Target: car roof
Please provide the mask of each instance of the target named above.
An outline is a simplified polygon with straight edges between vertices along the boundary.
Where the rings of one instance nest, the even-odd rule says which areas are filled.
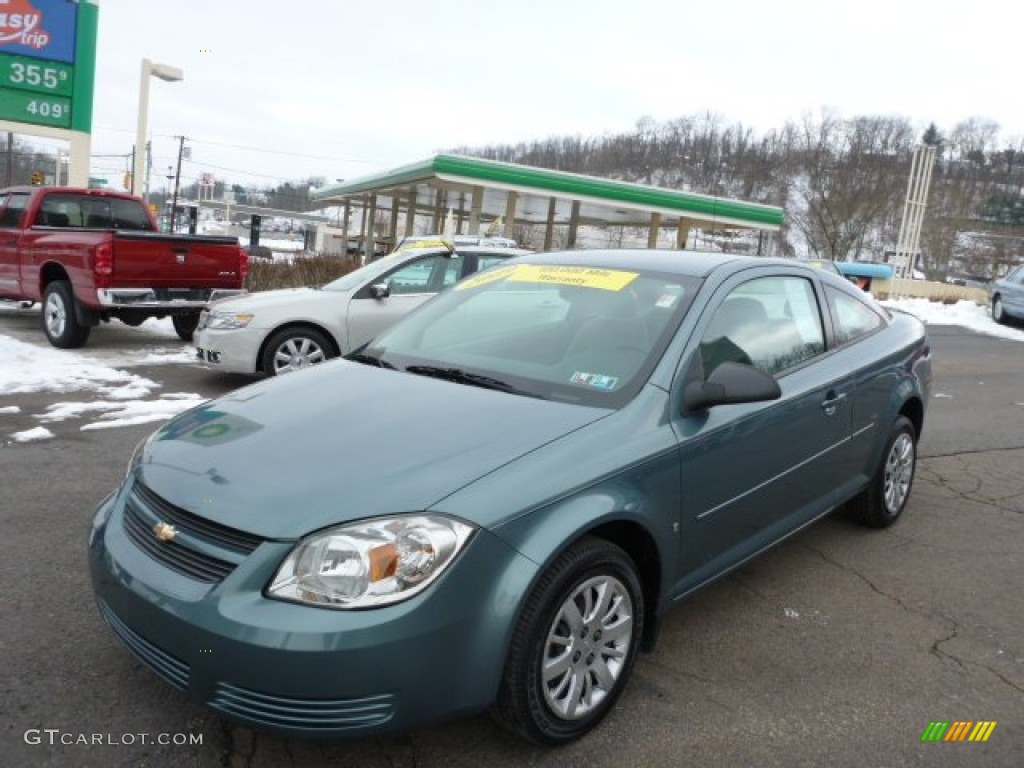
[[[703,278],[726,264],[741,265],[792,265],[793,261],[743,255],[683,250],[626,249],[584,250],[554,252],[535,254],[521,261],[539,265],[572,265],[589,266],[610,269],[630,269],[677,274],[685,276]]]
[[[511,258],[534,253],[527,249],[496,246],[467,244],[463,245],[456,243],[453,254],[470,253],[485,255],[499,255]],[[447,247],[432,245],[423,247],[407,246],[388,255],[400,254],[404,255],[420,256],[426,253],[439,252],[448,252]]]

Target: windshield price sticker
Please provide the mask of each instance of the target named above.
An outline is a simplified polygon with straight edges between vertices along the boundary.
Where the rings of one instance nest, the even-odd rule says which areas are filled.
[[[509,279],[513,282],[533,282],[575,286],[614,291],[620,291],[637,277],[638,273],[625,271],[573,266],[546,266],[520,265]]]

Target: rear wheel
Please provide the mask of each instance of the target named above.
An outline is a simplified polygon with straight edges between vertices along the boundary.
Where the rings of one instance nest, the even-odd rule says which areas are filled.
[[[42,318],[44,332],[53,346],[66,349],[82,347],[86,342],[92,327],[79,322],[75,312],[76,302],[70,283],[66,281],[53,281],[47,285],[44,293]]]
[[[882,461],[868,487],[862,494],[851,501],[848,509],[854,519],[864,525],[877,528],[887,527],[897,521],[904,510],[910,494],[916,466],[916,430],[907,417],[900,416],[893,424],[883,454]]]
[[[190,314],[173,315],[172,322],[175,330],[180,339],[187,342],[191,342],[199,321],[200,313],[188,313]]]
[[[286,328],[274,334],[267,344],[262,357],[262,366],[265,373],[270,376],[297,371],[323,362],[337,355],[330,340],[321,332],[314,328]]]
[[[597,725],[611,708],[626,684],[637,652],[643,626],[644,608],[642,591],[634,563],[621,548],[604,540],[588,537],[565,551],[542,577],[527,601],[514,635],[493,714],[498,723],[538,744],[557,745],[577,739]]]

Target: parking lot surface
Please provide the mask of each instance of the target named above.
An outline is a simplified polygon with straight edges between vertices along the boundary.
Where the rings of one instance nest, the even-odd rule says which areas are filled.
[[[327,743],[287,741],[227,723],[159,680],[121,647],[95,610],[86,567],[86,536],[94,507],[120,480],[132,448],[155,424],[88,431],[74,417],[54,424],[51,440],[22,444],[0,442],[0,543],[6,587],[0,595],[3,682],[1,764],[15,766],[515,766],[1021,766],[1024,757],[1024,346],[951,328],[932,328],[936,375],[913,495],[903,520],[889,531],[867,531],[839,517],[825,519],[708,588],[668,615],[656,651],[640,657],[629,687],[609,718],[585,740],[555,751],[536,749],[508,736],[485,715],[381,739]],[[181,364],[133,368],[168,391],[217,396],[249,381]],[[68,396],[51,393],[0,396],[0,408],[18,405],[20,412],[2,415],[3,435],[34,426],[44,409]],[[933,721],[996,721],[986,743],[921,742],[922,735]],[[28,326],[21,318],[0,318],[0,334],[24,335]]]

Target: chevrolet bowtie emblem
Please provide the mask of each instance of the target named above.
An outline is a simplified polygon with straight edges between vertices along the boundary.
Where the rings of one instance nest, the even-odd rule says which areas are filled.
[[[155,524],[152,529],[155,536],[160,542],[169,542],[174,539],[178,532],[173,526],[162,521]]]

